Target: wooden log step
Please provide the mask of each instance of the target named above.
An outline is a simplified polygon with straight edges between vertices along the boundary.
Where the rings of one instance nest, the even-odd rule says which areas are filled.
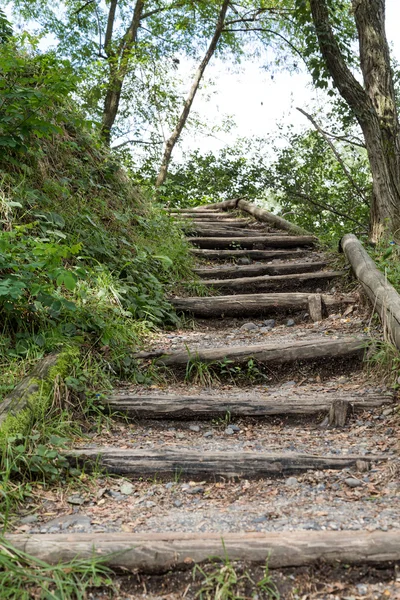
[[[271,569],[279,569],[287,567],[300,567],[323,563],[344,564],[371,564],[396,562],[400,560],[400,531],[385,531],[362,532],[353,531],[298,531],[270,533],[179,533],[174,532],[158,533],[123,533],[21,534],[7,535],[6,539],[14,548],[49,564],[68,562],[78,559],[90,560],[94,557],[99,557],[111,568],[123,570],[161,573],[173,569],[186,569],[195,563],[210,563],[210,557],[225,562],[227,557],[232,561],[266,564]]]
[[[371,394],[358,395],[334,393],[326,394],[308,394],[283,396],[270,394],[238,397],[232,396],[204,395],[185,395],[155,394],[137,395],[128,393],[115,395],[105,400],[105,404],[110,411],[122,413],[134,419],[210,419],[217,416],[224,416],[228,414],[233,417],[266,417],[276,415],[306,416],[329,411],[335,402],[344,401],[354,409],[365,410],[378,407],[393,402],[393,394]]]
[[[229,239],[240,237],[253,237],[260,234],[266,235],[265,232],[261,232],[258,230],[250,229],[242,228],[244,229],[230,227],[218,228],[214,227],[212,228],[208,227],[204,228],[197,225],[189,228],[185,232],[188,237],[214,237],[231,238]],[[288,235],[286,234],[282,234],[272,233],[268,232],[267,236]]]
[[[217,279],[203,280],[202,284],[207,287],[211,287],[217,290],[232,291],[230,292],[241,291],[246,291],[250,293],[256,290],[271,290],[280,288],[300,286],[300,285],[317,281],[318,282],[326,283],[336,278],[342,277],[346,275],[346,271],[317,271],[319,272],[300,273],[280,275],[267,275],[255,277],[248,277],[229,279]]]
[[[231,278],[252,277],[264,275],[280,275],[296,273],[304,273],[322,270],[326,267],[326,262],[318,261],[320,262],[293,262],[277,264],[258,264],[242,266],[238,265],[230,266],[224,266],[209,268],[198,268],[193,270],[197,275],[204,278],[218,278],[222,279],[227,278]]]
[[[362,357],[369,342],[368,338],[361,336],[347,336],[337,339],[328,339],[319,337],[298,341],[280,341],[244,346],[224,346],[213,348],[200,348],[180,350],[165,354],[156,359],[156,364],[161,364],[167,366],[184,366],[193,361],[197,361],[205,363],[217,363],[227,358],[235,363],[245,363],[251,358],[261,363],[271,363],[280,364],[297,361],[326,359],[346,356],[357,356]],[[147,353],[137,353],[134,357],[139,358],[147,357]]]
[[[174,298],[169,300],[178,312],[188,312],[198,317],[226,317],[237,316],[244,317],[260,315],[266,316],[270,314],[289,310],[293,311],[308,310],[309,293],[294,292],[286,293],[269,293],[230,295],[207,297]],[[327,309],[345,304],[353,304],[357,301],[353,295],[337,295],[321,294],[323,307]]]
[[[280,248],[306,246],[311,246],[315,243],[316,239],[312,236],[268,235],[256,235],[252,237],[243,238],[239,237],[224,238],[214,237],[196,237],[190,238],[190,242],[202,249],[219,249],[250,248],[262,249],[271,247]]]
[[[100,447],[98,448],[84,448],[69,450],[65,455],[72,464],[83,465],[89,469],[93,466],[104,468],[107,472],[136,479],[153,477],[170,478],[178,475],[190,479],[239,479],[243,477],[247,479],[265,478],[299,473],[310,470],[339,470],[356,466],[357,461],[369,462],[386,461],[388,457],[377,455],[347,455],[343,456],[311,455],[293,452],[283,453],[249,452],[203,452],[179,449],[175,451],[164,448],[158,451],[147,448],[139,450]]]
[[[200,249],[191,247],[190,252],[194,255],[207,260],[226,260],[232,258],[248,258],[252,260],[262,260],[281,259],[299,257],[310,254],[309,250],[294,249],[290,250],[261,250],[247,249],[235,250],[231,249],[227,250]]]
[[[235,229],[248,227],[252,222],[248,220],[244,219],[234,219],[224,218],[212,219],[204,217],[195,217],[188,219],[180,219],[179,222],[181,224],[187,225],[191,223],[195,226],[209,226],[207,225],[218,227],[228,226]]]

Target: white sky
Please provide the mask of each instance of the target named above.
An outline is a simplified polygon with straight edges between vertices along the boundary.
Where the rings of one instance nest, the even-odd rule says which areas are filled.
[[[315,107],[324,102],[326,97],[323,92],[318,99],[318,93],[311,85],[311,78],[306,74],[274,73],[274,79],[253,62],[243,63],[243,73],[230,73],[226,64],[214,61],[205,73],[214,81],[216,93],[208,103],[200,92],[196,98],[193,107],[203,119],[215,125],[225,115],[232,115],[237,127],[230,133],[219,132],[217,138],[200,136],[195,139],[189,135],[184,138],[182,146],[184,151],[199,148],[203,151],[214,150],[234,141],[237,136],[265,136],[276,130],[279,123],[290,123],[299,128],[309,124],[305,117],[296,110],[297,106],[307,109],[307,105]],[[386,0],[386,26],[387,36],[392,48],[392,53],[400,62],[400,38],[399,34],[400,16],[400,0]]]

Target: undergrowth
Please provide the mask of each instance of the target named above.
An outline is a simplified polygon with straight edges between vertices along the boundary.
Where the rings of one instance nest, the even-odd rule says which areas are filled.
[[[5,600],[27,600],[34,598],[41,600],[83,600],[88,598],[88,593],[92,593],[100,587],[102,593],[107,589],[109,593],[116,592],[112,579],[112,572],[105,564],[105,559],[94,556],[88,559],[77,559],[67,562],[51,565],[40,559],[15,548],[3,539],[0,544],[0,582],[1,598]]]
[[[200,588],[196,595],[199,600],[244,600],[253,598],[266,600],[279,599],[280,595],[273,582],[268,567],[268,563],[265,564],[263,576],[259,579],[254,579],[248,570],[236,567],[226,556],[223,563],[218,565],[214,568],[203,568],[196,564],[193,571],[193,579],[200,582]]]
[[[101,400],[116,380],[142,378],[133,355],[145,337],[158,327],[175,327],[179,320],[167,298],[181,280],[191,276],[191,258],[182,232],[163,208],[155,204],[135,187],[112,153],[102,145],[91,122],[87,122],[74,103],[73,97],[77,82],[70,64],[59,60],[52,53],[40,54],[35,51],[37,41],[26,33],[18,39],[9,35],[0,46],[0,252],[0,401],[4,398],[36,363],[47,354],[71,347],[76,349],[64,372],[32,397],[41,406],[13,423],[7,437],[0,432],[0,508],[3,524],[7,524],[13,511],[32,491],[29,486],[36,480],[47,486],[75,475],[59,453],[66,440],[106,421]]]

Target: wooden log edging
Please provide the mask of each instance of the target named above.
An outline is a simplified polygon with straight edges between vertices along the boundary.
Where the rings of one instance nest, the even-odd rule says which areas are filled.
[[[292,341],[237,346],[223,346],[212,348],[188,348],[167,353],[154,360],[156,364],[167,366],[182,366],[187,364],[191,361],[199,361],[209,363],[218,362],[228,358],[239,364],[247,362],[249,358],[265,363],[283,364],[290,362],[309,360],[318,360],[330,358],[349,356],[362,356],[370,342],[369,338],[364,336],[343,336],[342,338],[336,339],[313,338],[302,341]],[[136,353],[135,358],[146,358],[147,353]]]
[[[146,395],[131,393],[112,396],[103,401],[106,407],[112,412],[122,413],[134,419],[186,419],[190,418],[203,419],[210,419],[216,416],[224,416],[228,413],[232,416],[267,417],[277,415],[287,415],[296,416],[313,415],[329,411],[333,403],[340,401],[345,401],[355,410],[364,410],[379,407],[393,402],[395,397],[391,394],[364,394],[356,395],[335,393],[323,395],[316,393],[299,395],[295,394],[284,397],[272,394],[233,396],[209,395],[156,394],[148,393]]]
[[[340,470],[356,466],[360,462],[374,463],[388,460],[388,456],[376,455],[317,455],[292,452],[271,453],[267,452],[241,452],[229,451],[225,452],[193,451],[179,449],[140,450],[109,447],[83,448],[67,450],[64,455],[73,466],[82,466],[90,471],[99,466],[108,473],[124,476],[134,479],[159,477],[169,480],[178,474],[186,479],[193,480],[255,479],[284,476],[291,473],[296,474],[311,470]]]
[[[242,316],[270,315],[290,310],[295,311],[308,310],[310,293],[295,292],[279,293],[242,294],[217,296],[206,296],[182,298],[173,298],[169,300],[176,310],[190,313],[198,317]],[[343,304],[353,304],[357,301],[354,295],[339,295],[321,294],[322,308],[327,310]]]
[[[311,235],[305,229],[292,223],[281,217],[280,217],[241,198],[230,200],[223,202],[202,206],[202,209],[211,210],[216,210],[220,209],[224,210],[235,209],[239,209],[249,214],[259,221],[265,222],[277,228],[301,235]]]
[[[341,241],[341,247],[352,268],[355,275],[360,282],[373,307],[378,313],[381,319],[385,333],[389,340],[400,350],[400,295],[396,290],[387,280],[382,272],[377,268],[375,263],[364,248],[356,236],[352,234],[346,234]]]
[[[48,563],[53,564],[79,559],[90,559],[94,556],[101,557],[109,567],[148,572],[163,572],[170,569],[188,568],[195,564],[204,563],[215,557],[225,560],[227,555],[231,561],[243,561],[253,563],[268,563],[269,568],[274,569],[312,565],[319,562],[353,564],[367,564],[386,563],[400,560],[400,530],[386,532],[330,531],[305,531],[270,533],[160,533],[60,534],[8,535],[6,539],[17,549]]]

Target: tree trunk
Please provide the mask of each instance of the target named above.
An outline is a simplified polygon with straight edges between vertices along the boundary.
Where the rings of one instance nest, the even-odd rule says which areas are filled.
[[[373,199],[371,205],[371,238],[374,243],[385,233],[396,237],[400,237],[400,152],[399,127],[395,104],[394,88],[384,24],[385,10],[384,0],[353,0],[352,3],[359,36],[360,58],[365,88],[356,80],[345,61],[331,27],[326,0],[310,0],[311,11],[321,51],[332,78],[340,93],[352,110],[363,130],[373,181]]]
[[[201,80],[205,70],[216,49],[219,40],[224,26],[226,15],[230,0],[223,0],[214,34],[206,53],[197,71],[188,96],[185,102],[184,107],[175,129],[168,140],[167,140],[162,161],[155,185],[158,189],[164,183],[167,176],[170,161],[173,150],[185,125]]]
[[[145,0],[137,0],[135,6],[131,22],[119,47],[115,52],[112,47],[112,36],[116,13],[116,6],[117,2],[113,0],[110,5],[105,42],[105,50],[107,55],[109,68],[109,75],[102,119],[101,134],[102,139],[109,145],[111,140],[111,131],[118,113],[123,84],[127,73],[131,56],[132,50],[137,40],[137,33],[139,28],[144,6]]]

